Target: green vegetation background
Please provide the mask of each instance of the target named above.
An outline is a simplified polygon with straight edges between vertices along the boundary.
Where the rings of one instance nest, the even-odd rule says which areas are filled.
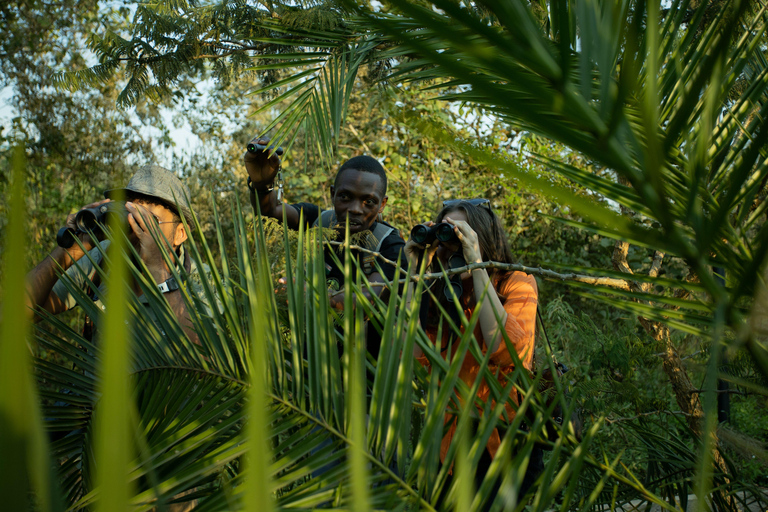
[[[38,8],[25,2],[12,2],[3,8],[8,20],[0,30],[2,84],[13,88],[13,103],[17,116],[0,131],[0,238],[6,234],[10,161],[14,144],[25,141],[27,162],[25,187],[28,211],[29,267],[42,259],[55,245],[55,234],[67,214],[100,197],[103,190],[123,184],[138,166],[157,161],[180,173],[188,183],[204,237],[212,241],[216,236],[211,199],[226,213],[235,200],[248,204],[244,169],[240,161],[245,142],[263,130],[280,107],[251,115],[269,96],[245,96],[263,81],[257,72],[246,72],[229,81],[209,81],[204,66],[182,78],[174,95],[154,102],[141,97],[132,108],[117,108],[117,97],[125,84],[116,78],[95,88],[73,93],[51,87],[53,73],[88,65],[92,58],[82,45],[87,35],[108,25],[124,26],[132,15],[126,7],[64,0],[55,4],[57,16],[41,19]],[[597,173],[604,172],[599,165],[563,146],[500,122],[478,107],[449,105],[432,99],[435,94],[416,85],[382,87],[374,84],[376,69],[364,69],[353,90],[348,115],[339,135],[338,152],[333,162],[325,161],[300,134],[283,163],[287,201],[312,201],[330,207],[328,187],[338,164],[362,151],[382,159],[390,177],[389,202],[384,217],[406,236],[412,225],[433,218],[444,198],[487,197],[505,223],[515,257],[526,266],[549,268],[568,267],[612,268],[613,240],[552,220],[551,215],[580,221],[567,207],[530,191],[515,181],[416,132],[413,119],[428,118],[452,126],[458,139],[481,148],[588,196],[585,192],[530,157],[533,152]],[[636,475],[650,474],[654,452],[635,427],[659,434],[659,441],[677,439],[692,447],[694,443],[681,417],[658,355],[664,348],[649,336],[634,316],[578,294],[566,284],[539,279],[542,314],[557,357],[573,370],[569,375],[588,423],[604,414],[608,422],[598,435],[599,445],[610,455],[624,454],[622,460]],[[768,413],[765,399],[737,388],[731,398],[731,419],[724,427],[734,434],[723,443],[738,478],[763,486],[768,485],[766,461],[754,455],[768,444]],[[693,335],[673,334],[675,343],[694,382],[703,382],[708,345]],[[187,123],[202,142],[189,153],[163,157],[175,148],[170,127]],[[728,373],[750,379],[756,371],[741,351],[730,351]],[[653,251],[632,246],[627,261],[636,273],[646,273],[652,264]],[[229,250],[234,250],[235,222],[224,213],[220,230]],[[665,274],[683,280],[688,270],[680,260],[665,261]],[[65,321],[75,328],[82,323],[82,311],[72,311]],[[249,223],[253,221],[249,207],[245,208]]]

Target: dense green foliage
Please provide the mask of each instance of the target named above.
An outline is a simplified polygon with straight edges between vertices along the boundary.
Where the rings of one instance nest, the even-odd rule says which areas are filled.
[[[328,184],[338,163],[362,151],[382,158],[391,178],[386,219],[404,231],[435,214],[446,197],[488,197],[504,221],[520,264],[558,271],[563,279],[540,273],[541,312],[557,358],[573,369],[567,375],[590,430],[583,443],[559,440],[531,507],[589,508],[593,503],[616,505],[634,499],[673,504],[695,492],[715,509],[734,509],[727,493],[744,492],[739,499],[757,500],[766,475],[768,360],[756,297],[764,284],[768,237],[767,217],[765,13],[747,2],[674,2],[664,9],[642,2],[393,2],[371,11],[367,3],[141,2],[129,23],[129,9],[72,2],[4,5],[3,79],[13,87],[19,116],[3,133],[0,228],[7,224],[12,144],[27,140],[28,264],[46,254],[65,214],[120,182],[169,140],[156,101],[175,106],[175,124],[187,123],[203,143],[171,163],[189,182],[199,222],[196,259],[218,270],[208,283],[224,301],[223,310],[208,316],[190,296],[203,346],[193,347],[170,316],[164,338],[148,327],[134,333],[131,374],[136,408],[132,419],[131,486],[119,488],[139,510],[163,504],[190,488],[202,509],[258,508],[271,493],[279,507],[331,504],[346,507],[429,507],[447,474],[434,462],[444,408],[460,406],[450,381],[452,370],[433,353],[434,374],[428,376],[405,357],[414,343],[434,352],[397,299],[357,309],[392,325],[388,356],[379,362],[364,433],[361,396],[340,392],[360,377],[360,357],[330,358],[337,339],[359,357],[358,337],[340,335],[328,314],[314,241],[266,226],[266,241],[259,238],[260,225],[233,205],[248,204],[240,161],[243,144],[256,133],[269,131],[285,148],[286,199],[329,205]],[[91,438],[116,425],[98,426],[97,375],[105,371],[99,352],[65,322],[49,319],[36,334],[41,400],[50,429],[76,433],[51,444],[64,503],[82,508],[100,500]],[[475,496],[507,504],[525,455],[539,435],[546,413],[532,392],[526,406],[535,412],[530,433],[518,431],[497,471],[505,480],[498,496],[483,486]],[[731,382],[731,421],[717,427],[717,378]],[[275,277],[292,272],[309,287],[289,286],[287,308],[271,297]],[[479,457],[480,437],[470,435],[453,453],[460,472],[465,457]],[[47,508],[39,460],[29,466],[42,508]],[[343,460],[350,460],[318,478],[307,477],[328,457]],[[159,129],[159,145],[137,130],[140,122]],[[352,332],[356,317],[348,304],[343,332]],[[58,8],[68,15],[41,22],[44,10]],[[455,499],[469,503],[468,488],[454,484]],[[529,376],[519,373],[509,381],[529,391]],[[100,62],[94,67],[80,47],[85,40]],[[713,266],[726,269],[725,286],[712,273]],[[40,427],[40,418],[25,416],[30,432]],[[164,310],[162,298],[153,297],[153,309]],[[47,87],[52,80],[73,90],[77,92]],[[540,335],[539,361],[548,360]],[[314,451],[325,438],[335,447]],[[596,286],[586,275],[607,279]]]
[[[101,197],[102,192],[116,183],[123,183],[130,177],[132,168],[155,160],[158,152],[170,142],[157,106],[141,101],[131,111],[116,109],[115,101],[124,83],[118,78],[112,78],[91,89],[72,93],[51,86],[56,73],[88,65],[93,58],[85,43],[88,34],[101,32],[108,27],[123,27],[128,23],[129,9],[101,6],[95,1],[78,2],[59,0],[50,2],[5,2],[0,10],[3,21],[0,25],[0,83],[10,95],[2,113],[9,118],[0,131],[0,231],[7,219],[10,160],[14,144],[23,143],[26,148],[27,203],[31,213],[28,228],[33,243],[27,263],[32,264],[46,255],[64,218],[72,211]],[[154,131],[150,134],[143,128],[151,125]]]

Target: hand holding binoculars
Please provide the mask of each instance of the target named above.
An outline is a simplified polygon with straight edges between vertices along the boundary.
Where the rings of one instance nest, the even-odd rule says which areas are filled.
[[[416,243],[423,246],[430,245],[436,240],[446,243],[460,243],[451,223],[443,222],[438,224],[434,224],[430,226],[420,224],[413,227],[411,233],[411,239]],[[463,286],[460,274],[455,274],[448,279],[443,290],[444,297],[450,303],[452,303],[463,295]],[[466,262],[461,252],[456,252],[449,257],[447,261],[447,270],[459,268],[466,266]]]
[[[57,244],[61,247],[66,249],[73,246],[78,235],[86,233],[90,234],[92,233],[98,237],[104,234],[103,228],[109,224],[113,219],[127,227],[128,225],[128,212],[124,202],[120,201],[111,201],[92,208],[88,208],[81,210],[76,214],[75,220],[76,230],[69,227],[62,227],[57,234]]]

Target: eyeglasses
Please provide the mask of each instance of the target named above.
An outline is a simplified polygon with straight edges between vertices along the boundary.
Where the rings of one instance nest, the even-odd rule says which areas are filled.
[[[490,200],[483,198],[475,198],[471,199],[457,199],[447,200],[443,202],[443,207],[454,207],[458,206],[462,203],[467,203],[473,206],[483,207],[490,211],[491,211],[491,207]]]
[[[152,216],[155,220],[157,224],[172,223],[180,223],[181,221],[170,220],[168,221],[161,221],[159,217],[157,215],[153,214],[152,215]]]

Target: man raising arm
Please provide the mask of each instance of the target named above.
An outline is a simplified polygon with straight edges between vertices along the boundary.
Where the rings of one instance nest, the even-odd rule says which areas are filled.
[[[252,206],[261,210],[262,215],[282,221],[284,215],[289,228],[298,229],[302,211],[307,226],[319,226],[336,229],[338,241],[342,239],[347,221],[355,244],[380,254],[388,260],[397,261],[405,243],[396,229],[379,219],[387,203],[387,178],[385,170],[377,160],[369,156],[357,156],[339,166],[333,185],[329,188],[334,209],[325,211],[310,203],[284,204],[278,201],[274,182],[280,167],[280,160],[277,154],[268,151],[248,152],[244,155]],[[395,266],[366,252],[356,251],[353,255],[359,263],[359,267],[371,283],[394,279]],[[326,276],[329,287],[331,304],[337,308],[343,308],[343,294],[333,292],[344,287],[344,271],[336,264],[331,252],[332,246],[325,249]],[[267,146],[270,140],[265,137],[256,137],[250,142],[255,145]],[[368,346],[374,357],[378,354],[378,343],[371,339]],[[376,287],[380,295],[386,287]],[[376,263],[381,269],[381,274],[376,267]]]

